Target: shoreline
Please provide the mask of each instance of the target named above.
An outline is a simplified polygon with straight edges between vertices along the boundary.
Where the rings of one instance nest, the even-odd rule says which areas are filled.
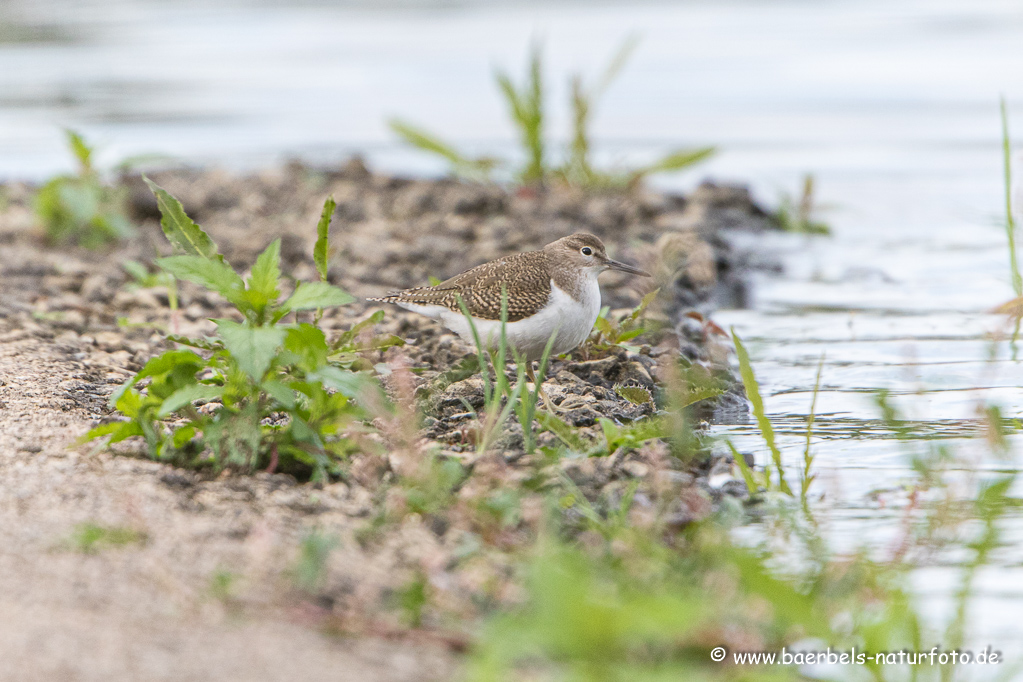
[[[209,657],[214,645],[181,635],[186,631],[220,632],[227,622],[240,617],[247,628],[286,628],[289,644],[309,631],[339,629],[360,643],[339,649],[326,640],[313,642],[310,656],[344,656],[378,645],[382,631],[414,644],[416,664],[402,673],[382,656],[377,679],[407,679],[423,660],[448,675],[465,632],[451,631],[444,614],[459,613],[466,628],[487,611],[479,603],[512,604],[516,601],[510,558],[541,524],[541,495],[523,487],[512,525],[481,526],[473,508],[498,502],[502,490],[528,484],[539,490],[565,479],[592,500],[636,499],[638,519],[654,514],[676,530],[711,513],[724,498],[746,499],[747,492],[724,453],[708,451],[699,461],[682,462],[664,439],[645,440],[600,456],[553,461],[541,453],[559,446],[557,433],[540,432],[537,455],[523,451],[521,427],[509,424],[491,452],[475,453],[471,411],[482,404],[483,383],[464,368],[473,351],[431,319],[388,309],[373,334],[397,336],[405,345],[365,355],[367,365],[414,369],[404,375],[424,415],[423,430],[409,436],[409,452],[353,453],[342,480],[300,484],[290,474],[194,472],[150,461],[130,441],[114,448],[126,457],[92,446],[68,447],[90,426],[110,416],[106,397],[153,355],[168,346],[160,330],[173,324],[162,287],[129,288],[119,263],[128,257],[144,263],[168,250],[144,195],[131,190],[137,237],[107,251],[44,246],[32,222],[26,185],[8,195],[0,220],[5,295],[0,305],[0,473],[8,482],[0,496],[0,518],[8,529],[0,562],[20,566],[0,581],[9,613],[22,613],[45,596],[57,625],[75,642],[94,637],[74,615],[91,603],[117,647],[149,657],[163,639],[176,639],[189,657]],[[228,260],[241,269],[274,237],[282,236],[282,268],[301,280],[312,274],[311,250],[317,213],[327,193],[337,197],[329,279],[360,297],[451,275],[498,255],[533,248],[580,229],[599,234],[612,255],[655,271],[663,293],[652,309],[650,338],[596,352],[579,350],[553,362],[545,386],[556,401],[576,404],[562,417],[578,438],[599,442],[605,418],[624,427],[653,413],[653,402],[628,400],[620,387],[642,388],[653,398],[661,389],[666,363],[680,357],[723,390],[713,408],[690,410],[695,419],[747,419],[744,392],[727,368],[727,349],[690,310],[709,312],[717,297],[737,296],[744,286],[743,256],[728,245],[726,231],[770,229],[769,220],[741,188],[705,185],[689,196],[561,191],[509,193],[495,186],[374,176],[355,160],[335,173],[294,165],[252,176],[234,176],[218,171],[165,171],[152,174],[218,242]],[[311,532],[333,534],[340,543],[314,592],[298,592],[289,578],[298,549]],[[134,529],[145,540],[136,546],[77,558],[73,551],[54,552],[78,526],[89,523]],[[390,595],[424,572],[439,589],[436,606],[424,616],[425,638],[403,627]],[[400,485],[426,485],[446,460],[468,471],[446,508],[416,512]],[[222,299],[182,284],[178,332],[195,337],[211,331],[210,318],[227,314]],[[645,293],[626,278],[609,278],[601,284],[613,316],[629,311]],[[325,313],[320,325],[336,334],[380,308],[363,302]],[[210,601],[206,589],[220,570],[234,575],[231,597]],[[124,637],[141,618],[151,625],[129,643]],[[154,565],[163,566],[158,584],[147,577]],[[483,543],[464,558],[465,542]],[[393,376],[384,385],[399,392]]]

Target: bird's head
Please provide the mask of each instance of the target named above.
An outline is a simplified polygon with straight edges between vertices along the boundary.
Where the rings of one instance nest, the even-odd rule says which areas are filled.
[[[605,248],[601,240],[592,234],[580,232],[558,240],[547,245],[544,250],[547,251],[561,262],[571,266],[583,269],[596,275],[606,270],[611,269],[631,274],[650,277],[649,274],[633,266],[612,259],[607,256]]]

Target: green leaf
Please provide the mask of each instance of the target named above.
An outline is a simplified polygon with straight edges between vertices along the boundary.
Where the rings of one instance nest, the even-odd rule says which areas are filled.
[[[161,226],[167,238],[175,248],[189,255],[200,256],[209,259],[219,258],[218,248],[213,240],[193,221],[188,217],[179,201],[168,192],[148,178],[142,177],[156,197],[161,214]]]
[[[580,453],[586,452],[590,447],[574,428],[556,416],[546,411],[540,411],[536,413],[536,418],[542,427],[548,431],[554,434],[568,446],[573,452]]]
[[[597,317],[595,321],[595,327],[603,334],[608,337],[613,337],[614,331],[615,331],[614,326],[609,320],[603,317]]]
[[[220,386],[197,383],[180,388],[165,399],[156,414],[157,418],[164,418],[197,400],[209,401],[221,397],[224,392],[225,386]]]
[[[137,261],[128,259],[122,262],[121,265],[122,269],[142,286],[150,286],[146,283],[151,280],[151,275],[146,267]]]
[[[268,302],[275,301],[279,295],[278,283],[281,276],[280,263],[280,252],[281,240],[277,239],[270,244],[259,256],[253,266],[248,282],[249,289],[257,293]]]
[[[422,150],[442,156],[454,165],[469,164],[469,160],[444,141],[420,128],[398,119],[393,119],[388,122],[389,127],[409,144]]]
[[[635,170],[631,175],[631,182],[636,182],[646,176],[654,173],[679,171],[697,163],[713,155],[716,151],[715,147],[711,146],[689,150],[679,150],[671,153],[653,163]]]
[[[732,329],[732,336],[740,366],[740,374],[764,441],[768,447],[779,478],[779,489],[784,493],[792,495],[791,489],[785,480],[781,454],[777,446],[773,427],[766,414],[758,383],[756,379],[750,362],[748,353],[734,329]]]
[[[92,171],[91,157],[94,150],[89,147],[80,134],[70,129],[65,129],[65,134],[68,140],[68,143],[73,153],[81,166],[84,173],[88,173]]]
[[[314,325],[304,323],[290,328],[287,331],[284,344],[285,348],[300,359],[306,370],[311,371],[323,366],[326,364],[329,349],[324,332]]]
[[[138,382],[146,378],[162,375],[182,366],[189,366],[194,367],[196,371],[205,364],[204,360],[194,352],[186,350],[172,350],[150,359],[136,375],[132,377],[111,395],[110,404],[115,406],[129,416],[134,416],[119,406],[121,398]]]
[[[726,392],[725,389],[712,386],[704,386],[702,387],[690,388],[685,394],[680,407],[686,407],[701,401],[722,395]]]
[[[618,337],[616,341],[618,344],[622,344],[639,336],[647,331],[643,327],[623,332]]]
[[[206,338],[200,339],[196,339],[180,335],[170,334],[166,336],[166,340],[171,342],[205,350],[209,350],[213,351],[222,349],[222,344],[218,341]]]
[[[316,282],[312,283],[300,282],[292,296],[285,303],[283,308],[288,311],[324,308],[346,305],[354,302],[355,298],[343,290],[325,282]]]
[[[657,288],[645,295],[641,300],[638,306],[634,309],[630,315],[630,319],[634,320],[638,319],[641,315],[656,299],[661,289]]]
[[[623,386],[619,385],[614,387],[615,392],[621,397],[633,404],[640,405],[653,402],[651,394],[649,390],[645,388],[637,386]]]
[[[747,463],[743,454],[739,452],[730,440],[725,439],[725,442],[731,451],[733,459],[738,466],[741,472],[748,491],[750,495],[754,495],[759,491],[759,487],[756,482],[753,473]]]
[[[333,196],[329,196],[325,202],[317,228],[317,240],[314,246],[313,257],[316,268],[320,276],[321,281],[327,282],[328,262],[328,249],[329,229],[331,220],[336,209],[336,203]]]
[[[141,394],[137,391],[129,387],[117,393],[115,401],[112,396],[111,402],[115,408],[123,414],[133,419],[137,418],[142,407],[143,401]]]
[[[332,389],[349,398],[356,398],[369,387],[376,387],[376,382],[369,374],[346,371],[332,365],[328,365],[308,374],[307,379],[311,381],[320,381],[324,387]]]
[[[273,360],[284,340],[285,330],[277,327],[253,327],[228,320],[218,320],[218,332],[223,340],[226,349],[241,369],[255,381],[260,381]]]
[[[115,444],[133,436],[144,436],[144,431],[141,425],[137,421],[124,422],[119,429],[112,434],[109,443],[110,445]]]
[[[296,396],[295,391],[279,381],[273,380],[267,380],[262,385],[262,389],[279,403],[286,409],[291,410],[295,408],[296,404]]]
[[[201,256],[193,255],[179,255],[156,259],[156,263],[163,269],[175,277],[198,284],[208,289],[219,293],[230,301],[237,302],[240,295],[244,290],[244,283],[240,276],[227,264],[219,260],[211,260]]]
[[[127,422],[109,422],[111,423],[101,424],[91,429],[79,439],[79,443],[83,443],[94,439],[103,437],[115,432],[124,426]]]

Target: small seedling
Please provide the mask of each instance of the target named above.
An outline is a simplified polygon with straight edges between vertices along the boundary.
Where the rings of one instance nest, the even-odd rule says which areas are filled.
[[[104,182],[92,162],[93,150],[77,132],[66,130],[67,141],[79,165],[77,175],[61,175],[53,178],[41,187],[35,198],[35,212],[46,233],[47,240],[52,243],[73,243],[93,249],[132,236],[135,230],[127,216],[125,192]]]
[[[235,590],[239,575],[226,569],[218,569],[209,577],[208,592],[212,598],[225,604],[231,602],[234,598]]]
[[[429,584],[425,575],[420,572],[402,588],[395,593],[395,600],[402,613],[406,625],[412,628],[422,627],[424,611],[429,602]]]
[[[143,436],[152,458],[189,466],[209,466],[250,472],[258,468],[280,469],[320,479],[339,472],[339,463],[355,446],[344,434],[364,415],[354,400],[366,391],[380,391],[371,375],[352,371],[352,339],[345,339],[340,346],[329,344],[323,331],[310,323],[283,321],[302,312],[349,304],[354,298],[326,282],[299,282],[289,297],[281,294],[286,286],[280,268],[280,239],[272,243],[257,259],[246,280],[221,256],[214,241],[186,215],[179,201],[147,179],[161,209],[163,231],[179,253],[156,261],[168,275],[198,284],[226,298],[242,321],[219,318],[215,335],[208,339],[168,338],[183,346],[153,358],[111,397],[112,405],[128,420],[101,425],[88,432],[87,438],[109,437],[112,444],[132,436]],[[326,229],[321,226],[314,260],[322,278],[326,270]],[[212,406],[200,411],[195,405],[198,401]],[[330,210],[323,211],[329,223]]]
[[[72,534],[70,541],[71,546],[76,550],[88,554],[95,554],[103,549],[128,545],[144,543],[147,538],[146,534],[140,531],[125,527],[99,525],[92,522],[77,524]]]
[[[314,595],[322,587],[327,575],[327,563],[332,552],[340,546],[340,539],[335,535],[325,534],[315,529],[303,537],[300,544],[299,555],[292,570],[291,577],[296,588],[309,595]]]
[[[787,193],[783,193],[779,207],[774,216],[782,231],[810,234],[829,235],[831,230],[828,224],[816,219],[817,213],[822,209],[816,202],[814,197],[815,185],[814,175],[808,174],[804,176],[801,195],[797,200]]]
[[[633,352],[638,352],[639,348],[628,343],[648,331],[643,319],[643,314],[654,301],[659,293],[658,289],[645,295],[637,306],[630,312],[621,318],[614,320],[609,317],[610,309],[606,306],[602,308],[595,322],[593,331],[584,347],[584,353],[595,352],[599,354],[617,346]]]

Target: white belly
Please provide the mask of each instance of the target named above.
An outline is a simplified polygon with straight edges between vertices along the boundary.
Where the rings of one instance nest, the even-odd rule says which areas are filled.
[[[580,302],[551,282],[551,297],[546,306],[533,316],[506,324],[506,337],[509,345],[530,360],[539,360],[551,335],[556,334],[552,350],[552,356],[565,353],[579,346],[589,335],[600,309],[600,292],[596,277],[588,277],[583,289]],[[471,329],[463,314],[439,306],[423,306],[408,304],[399,304],[408,309],[439,320],[471,346],[476,346]],[[476,329],[484,346],[494,350],[500,343],[501,321],[476,320]]]

